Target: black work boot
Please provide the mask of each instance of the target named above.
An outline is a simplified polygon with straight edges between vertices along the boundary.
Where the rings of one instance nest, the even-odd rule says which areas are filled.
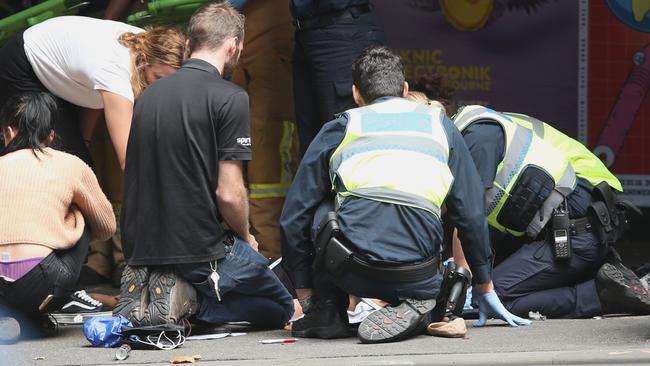
[[[596,278],[596,286],[604,314],[613,313],[629,313],[633,314],[646,315],[650,314],[650,295],[634,272],[623,265],[618,256],[610,256],[598,271]]]
[[[368,315],[359,325],[358,334],[359,338],[362,343],[381,343],[398,341],[408,338],[417,334],[423,330],[423,322],[427,322],[429,315],[436,305],[436,300],[432,299],[426,300],[406,299],[395,306],[389,305]]]
[[[316,299],[308,310],[303,318],[293,322],[291,333],[293,337],[304,338],[315,338],[326,339],[352,337],[354,333],[350,331],[346,308],[334,300],[330,300],[320,301]]]

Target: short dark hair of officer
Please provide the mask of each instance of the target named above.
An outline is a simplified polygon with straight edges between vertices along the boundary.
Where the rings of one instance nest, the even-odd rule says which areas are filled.
[[[189,21],[188,28],[188,39],[190,52],[194,52],[200,49],[215,50],[219,49],[225,41],[236,36],[238,44],[244,41],[244,16],[226,2],[221,3],[209,3],[195,11]]]
[[[404,97],[408,92],[408,85],[405,80],[404,71],[404,64],[402,58],[388,47],[382,46],[372,46],[365,49],[353,63],[352,67],[353,85],[353,95],[357,104],[362,105],[370,103],[376,99],[382,97]],[[357,92],[364,99],[361,101],[357,100]]]

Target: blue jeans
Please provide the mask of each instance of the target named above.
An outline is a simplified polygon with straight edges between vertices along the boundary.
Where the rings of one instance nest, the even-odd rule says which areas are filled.
[[[529,311],[537,311],[551,318],[584,318],[602,314],[602,309],[598,295],[594,278],[599,268],[603,263],[608,253],[608,245],[597,243],[592,234],[572,236],[572,258],[568,261],[555,261],[550,244],[544,240],[536,241],[525,245],[494,268],[493,279],[496,291],[505,307],[518,316],[526,317]]]
[[[214,289],[208,282],[208,278],[212,272],[210,262],[175,265],[180,275],[194,285],[197,290],[201,304],[199,312],[196,316],[197,320],[213,324],[220,324],[237,321],[245,321],[250,322],[252,326],[263,328],[279,328],[284,326],[292,316],[294,311],[293,299],[281,282],[268,266],[268,260],[251,248],[249,244],[239,238],[235,238],[234,243],[225,245],[226,257],[217,261],[217,271],[220,277],[219,282],[221,301],[219,301]]]

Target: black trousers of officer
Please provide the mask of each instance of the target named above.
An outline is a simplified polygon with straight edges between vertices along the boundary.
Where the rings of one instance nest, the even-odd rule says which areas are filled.
[[[438,296],[442,280],[441,273],[423,280],[411,282],[387,282],[368,278],[362,275],[346,272],[337,276],[324,272],[318,271],[313,273],[314,290],[318,300],[333,300],[337,305],[347,307],[348,294],[369,298],[377,298],[395,305],[406,298],[419,299],[434,299]],[[315,213],[312,228],[312,241],[316,238],[318,224],[325,218],[328,212],[334,210],[334,204],[329,201],[321,204]]]
[[[295,108],[298,133],[302,155],[325,122],[332,120],[335,114],[356,107],[351,92],[352,81],[351,66],[362,50],[372,45],[383,44],[384,34],[376,17],[370,12],[355,14],[353,9],[350,9],[352,16],[347,15],[335,20],[333,24],[311,29],[296,30],[293,59],[293,75]]]
[[[497,293],[505,307],[511,312],[522,317],[527,317],[529,311],[537,311],[550,318],[579,318],[590,317],[603,314],[594,279],[599,268],[603,263],[609,249],[607,244],[598,244],[592,234],[589,233],[572,237],[572,255],[569,261],[555,261],[551,246],[546,240],[535,241],[524,245],[493,269],[493,280]],[[498,252],[498,242],[496,247]]]

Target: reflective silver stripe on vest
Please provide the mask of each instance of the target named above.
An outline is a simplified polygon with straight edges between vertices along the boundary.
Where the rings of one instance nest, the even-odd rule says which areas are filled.
[[[532,131],[520,125],[516,125],[514,135],[510,144],[507,148],[503,161],[503,166],[497,173],[494,181],[502,188],[494,187],[486,191],[486,202],[489,202],[486,209],[487,215],[495,209],[504,194],[501,189],[506,190],[511,181],[518,173],[528,153],[533,137]]]
[[[400,150],[421,153],[436,158],[444,164],[448,163],[448,150],[444,149],[443,146],[432,139],[428,138],[413,136],[361,136],[361,137],[349,143],[345,146],[333,156],[330,166],[330,176],[333,176],[343,161],[357,154],[380,150]]]
[[[463,122],[460,124],[456,124],[458,129],[462,131],[469,126],[473,122],[475,117],[484,113],[488,112],[488,109],[484,107],[476,108],[471,111],[463,113],[467,107],[463,107],[457,114],[454,119],[454,122]]]
[[[518,118],[526,121],[530,123],[534,132],[539,138],[543,139],[545,134],[544,129],[544,123],[541,121],[533,117],[527,115],[514,113],[503,113],[504,115]]]
[[[556,189],[561,193],[566,196],[573,192],[577,184],[576,174],[572,165],[569,162],[562,176],[558,181],[556,185]]]
[[[350,191],[348,193],[358,197],[401,205],[417,207],[428,211],[440,218],[440,208],[436,206],[430,201],[418,195],[413,194],[401,191],[386,189],[378,187],[372,187],[368,188],[362,188]]]

